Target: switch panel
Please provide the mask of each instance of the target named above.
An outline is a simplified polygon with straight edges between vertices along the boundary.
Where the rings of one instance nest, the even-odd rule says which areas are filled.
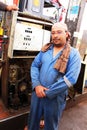
[[[40,51],[42,47],[43,37],[43,33],[44,33],[43,29],[42,29],[35,27],[30,26],[22,23],[20,22],[21,23],[17,23],[15,29],[14,37],[13,46],[13,50],[25,50],[36,51]]]

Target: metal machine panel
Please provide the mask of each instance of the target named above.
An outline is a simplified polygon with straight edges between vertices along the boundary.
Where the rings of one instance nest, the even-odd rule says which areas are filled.
[[[46,44],[50,42],[51,35],[51,31],[45,30],[44,31],[43,43],[43,46]]]
[[[19,6],[19,10],[23,12],[26,12],[32,15],[38,16],[39,17],[40,16],[41,18],[42,14],[44,5],[44,0],[20,0]]]
[[[13,50],[27,50],[36,51],[40,51],[41,47],[42,47],[43,35],[43,29],[38,28],[27,25],[21,23],[17,23],[15,29],[14,39],[13,46]]]

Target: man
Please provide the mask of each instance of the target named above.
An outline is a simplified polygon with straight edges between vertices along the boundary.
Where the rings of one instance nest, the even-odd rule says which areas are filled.
[[[68,94],[68,88],[74,85],[76,82],[78,78],[80,71],[81,66],[80,55],[77,49],[74,48],[70,46],[69,42],[70,40],[69,35],[66,24],[62,23],[55,23],[52,27],[52,31],[51,29],[52,35],[52,39],[51,43],[46,44],[39,53],[34,60],[31,66],[31,71],[32,89],[31,106],[31,110],[29,115],[28,124],[28,130],[39,130],[39,126],[42,115],[44,118],[44,124],[45,122],[44,130],[58,130],[58,128],[59,120],[65,107],[66,103],[66,98]]]
[[[0,2],[0,11],[9,11],[14,10],[18,10],[18,7],[15,5],[7,5],[2,2]]]

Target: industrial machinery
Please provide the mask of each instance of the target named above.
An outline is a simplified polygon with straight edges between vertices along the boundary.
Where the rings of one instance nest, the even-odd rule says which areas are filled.
[[[7,43],[3,44],[2,59],[5,62],[2,68],[2,87],[1,92],[2,90],[2,98],[6,107],[10,107],[14,109],[17,109],[25,106],[30,105],[31,91],[32,91],[31,86],[30,72],[30,68],[32,61],[34,58],[38,53],[44,44],[48,43],[50,40],[50,33],[51,27],[53,23],[51,21],[38,17],[32,16],[28,14],[23,13],[23,12],[14,11],[12,12],[6,12],[5,17],[4,26],[5,34],[8,38],[8,39]]]

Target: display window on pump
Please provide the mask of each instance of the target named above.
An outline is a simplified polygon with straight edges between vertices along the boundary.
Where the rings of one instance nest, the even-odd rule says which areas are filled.
[[[24,12],[26,12],[33,15],[40,16],[42,15],[44,3],[44,0],[20,0],[19,5],[19,11]]]

